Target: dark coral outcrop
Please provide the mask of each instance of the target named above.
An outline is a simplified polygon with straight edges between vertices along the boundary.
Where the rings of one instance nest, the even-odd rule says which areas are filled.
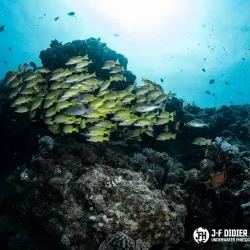
[[[107,47],[106,43],[101,43],[100,39],[90,38],[85,40],[77,40],[64,44],[60,43],[56,40],[52,41],[49,48],[40,52],[40,58],[44,67],[47,67],[52,70],[58,68],[64,68],[66,63],[70,57],[79,56],[84,56],[88,53],[89,58],[94,62],[88,66],[88,72],[92,73],[96,72],[97,77],[104,80],[108,80],[110,75],[108,70],[103,70],[101,69],[105,62],[111,60],[117,61],[115,60],[119,59],[120,65],[124,67],[125,71],[124,76],[127,78],[125,86],[123,82],[112,84],[115,90],[121,90],[131,84],[135,81],[136,77],[132,72],[127,70],[128,59],[121,54],[119,54]]]

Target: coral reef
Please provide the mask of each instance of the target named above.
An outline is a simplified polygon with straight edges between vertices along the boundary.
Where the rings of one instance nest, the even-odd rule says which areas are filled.
[[[107,47],[106,43],[101,43],[100,39],[90,38],[85,40],[76,40],[72,42],[64,44],[60,43],[56,40],[52,41],[49,48],[45,50],[41,51],[40,56],[43,66],[50,69],[63,68],[68,59],[74,56],[83,56],[87,54],[89,55],[93,62],[93,64],[89,65],[89,72],[91,73],[96,72],[97,77],[103,79],[109,79],[108,71],[101,70],[104,63],[109,60],[119,60],[121,66],[123,66],[126,71],[125,75],[127,79],[128,84],[134,82],[136,78],[134,74],[127,70],[127,66],[128,60],[123,55],[119,54]],[[112,85],[116,90],[120,90],[125,88],[124,83],[117,83]]]
[[[142,242],[141,239],[136,240],[136,242],[126,235],[120,232],[117,232],[117,233],[109,235],[105,241],[101,244],[98,250],[109,250],[107,249],[114,250],[124,250],[128,249],[135,250],[148,250],[150,247],[150,245]]]
[[[84,249],[97,249],[97,245],[103,240],[103,235],[108,235],[120,231],[135,240],[141,239],[152,245],[162,243],[177,244],[184,235],[184,222],[186,211],[184,204],[179,201],[177,205],[174,199],[163,197],[161,192],[150,185],[141,173],[119,168],[112,168],[105,164],[107,160],[105,156],[101,158],[101,151],[98,152],[95,146],[90,147],[73,141],[64,142],[56,141],[53,151],[46,145],[41,143],[38,154],[33,157],[29,166],[20,168],[18,175],[22,177],[19,182],[16,178],[11,180],[14,190],[19,193],[26,193],[25,197],[18,202],[17,207],[18,212],[24,217],[31,213],[35,221],[40,221],[51,237],[59,238],[65,249],[73,249],[82,247]],[[120,176],[120,182],[111,182]],[[113,185],[107,185],[110,181]],[[113,151],[113,155],[118,154]],[[95,243],[91,240],[95,238]]]
[[[179,123],[176,140],[166,141],[157,141],[154,137],[142,136],[143,141],[126,140],[118,130],[110,142],[93,144],[85,142],[80,136],[56,136],[48,131],[46,127],[39,119],[30,120],[11,110],[6,87],[3,81],[0,85],[0,133],[1,137],[0,152],[1,167],[0,184],[0,233],[1,249],[27,249],[48,250],[57,249],[72,250],[87,249],[92,250],[137,249],[196,249],[197,245],[193,239],[193,231],[200,226],[207,229],[250,228],[250,138],[249,127],[250,105],[202,109],[194,105],[184,109],[181,101],[173,96],[165,111],[176,110],[176,119]],[[123,66],[127,68],[127,59],[111,50],[97,39],[90,39],[63,45],[56,40],[51,43],[51,47],[40,54],[44,65],[53,69],[64,66],[69,57],[88,53],[95,62],[91,70],[104,79],[106,72],[99,70],[107,58],[119,59]],[[201,247],[206,250],[215,249],[231,249],[240,250],[249,247],[247,243],[208,243]],[[200,119],[211,126],[200,129],[184,126],[187,121]],[[204,137],[211,140],[207,146],[192,145],[192,141],[198,137]],[[160,126],[156,128],[157,135],[164,129]],[[169,129],[174,129],[175,124],[169,123]],[[131,82],[134,76],[131,72]]]

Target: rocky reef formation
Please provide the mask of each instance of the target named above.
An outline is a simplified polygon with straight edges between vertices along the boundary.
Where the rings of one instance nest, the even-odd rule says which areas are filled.
[[[201,227],[209,229],[250,229],[250,216],[250,138],[249,127],[250,105],[223,107],[216,109],[202,109],[194,105],[187,109],[183,109],[181,100],[173,97],[167,108],[176,110],[176,118],[180,125],[176,140],[160,142],[151,137],[144,136],[141,142],[125,140],[119,133],[111,142],[93,144],[84,142],[80,136],[56,136],[48,131],[45,125],[38,120],[30,120],[14,112],[10,105],[5,85],[0,84],[0,132],[1,136],[0,153],[1,164],[0,191],[0,233],[1,249],[63,249],[76,250],[83,249],[95,250],[181,249],[196,249],[200,247],[193,239],[193,233],[196,228]],[[85,41],[78,41],[63,45],[54,40],[50,48],[40,54],[44,67],[59,68],[70,56],[88,53],[99,62],[100,56],[100,67],[106,59],[106,53],[114,53],[96,39],[89,39]],[[201,249],[244,249],[248,247],[247,243],[213,243],[207,242]],[[211,124],[209,128],[197,129],[183,125],[192,119],[200,119]],[[192,141],[199,136],[212,140],[208,146],[193,145]],[[126,58],[119,54],[122,65],[127,66]],[[93,70],[98,72],[99,66]]]
[[[110,76],[108,71],[101,70],[104,63],[109,60],[119,60],[121,66],[123,66],[126,72],[124,75],[127,79],[127,83],[130,84],[135,81],[136,77],[132,72],[127,70],[128,60],[123,55],[116,52],[107,47],[106,43],[101,43],[100,39],[91,38],[84,40],[77,40],[64,44],[61,43],[56,40],[52,41],[49,48],[45,50],[41,51],[40,56],[43,66],[48,68],[52,70],[58,68],[64,68],[66,63],[68,59],[74,56],[85,56],[87,53],[94,63],[89,65],[88,69],[90,74],[95,72],[98,78],[107,80]],[[120,90],[125,88],[124,84],[118,83],[120,84],[115,84],[115,89]]]
[[[51,236],[60,239],[60,244],[66,249],[97,249],[105,235],[121,232],[136,240],[141,239],[152,245],[167,242],[175,245],[184,235],[184,221],[187,210],[181,201],[177,204],[171,195],[167,199],[160,191],[150,184],[142,173],[130,170],[127,161],[128,157],[120,152],[103,145],[97,147],[78,143],[72,140],[66,141],[55,141],[53,146],[48,140],[42,140],[37,154],[33,156],[30,164],[19,168],[17,175],[21,180],[9,180],[17,192],[25,195],[16,206],[22,217],[27,217],[29,212],[32,214],[33,219],[41,224]],[[110,167],[111,154],[120,157],[120,162]]]

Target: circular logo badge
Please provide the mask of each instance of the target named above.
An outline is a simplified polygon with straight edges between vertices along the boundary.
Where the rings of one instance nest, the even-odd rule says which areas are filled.
[[[202,229],[204,228],[200,227],[198,228],[194,231],[193,236],[194,240],[199,244],[200,243],[206,243],[208,241],[209,237],[209,233],[207,229]]]

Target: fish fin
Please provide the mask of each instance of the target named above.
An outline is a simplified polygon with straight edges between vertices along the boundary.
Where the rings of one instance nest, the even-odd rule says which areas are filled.
[[[88,60],[89,58],[87,53],[82,59],[84,60]]]
[[[114,123],[113,125],[116,130],[117,128],[117,123]]]
[[[165,110],[167,102],[164,103],[166,104],[162,104],[162,112],[165,112]]]

